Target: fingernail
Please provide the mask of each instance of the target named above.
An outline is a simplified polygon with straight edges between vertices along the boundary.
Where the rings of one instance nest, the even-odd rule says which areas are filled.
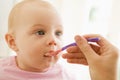
[[[75,40],[78,41],[80,41],[80,36],[76,35],[78,36],[75,36]]]
[[[65,60],[66,57],[64,53],[62,56]]]

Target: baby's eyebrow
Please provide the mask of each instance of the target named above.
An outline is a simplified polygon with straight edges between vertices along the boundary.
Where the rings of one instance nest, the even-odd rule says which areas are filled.
[[[49,26],[48,25],[40,24],[34,24],[31,29],[44,28],[48,28]],[[61,24],[59,25],[55,25],[55,29],[58,29],[63,30],[63,26]]]
[[[48,25],[39,24],[35,24],[31,27],[38,27],[36,26],[40,27],[38,26],[45,27]],[[62,27],[64,26],[60,25],[56,25],[56,26],[61,28]]]
[[[45,25],[41,24],[35,24],[31,27],[45,27]]]

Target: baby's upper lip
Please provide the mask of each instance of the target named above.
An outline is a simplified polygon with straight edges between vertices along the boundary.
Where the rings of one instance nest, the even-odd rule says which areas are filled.
[[[49,50],[44,56],[48,57],[52,55],[51,54],[55,52],[57,50]]]
[[[54,56],[61,52],[61,49],[57,50],[51,50],[47,53],[44,55],[49,56]]]
[[[56,52],[55,51],[55,50],[49,50],[48,53]]]

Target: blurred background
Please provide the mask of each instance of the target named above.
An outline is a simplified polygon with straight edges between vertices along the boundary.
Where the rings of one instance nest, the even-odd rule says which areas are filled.
[[[91,33],[100,34],[107,38],[108,40],[120,49],[120,0],[45,0],[48,1],[54,5],[60,14],[62,18],[63,22],[64,30],[64,38],[63,36],[64,45],[68,44],[74,41],[74,36],[78,34],[81,35]],[[8,21],[8,16],[11,9],[14,5],[23,0],[0,0],[0,58],[6,57],[8,56],[15,55],[15,53],[9,49],[4,39],[4,36],[7,31]],[[67,68],[70,72],[74,73],[76,74],[73,76],[77,76],[77,80],[83,79],[81,80],[90,80],[90,76],[89,74],[88,67],[86,66],[73,64],[69,64],[65,61],[61,59],[59,62]],[[118,76],[119,80],[120,80],[120,76]],[[117,72],[120,72],[120,68],[119,71]],[[119,64],[120,66],[120,61]]]

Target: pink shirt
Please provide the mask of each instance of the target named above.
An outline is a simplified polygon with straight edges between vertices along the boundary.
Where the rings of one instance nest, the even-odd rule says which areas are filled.
[[[0,80],[75,80],[73,75],[69,75],[65,70],[66,69],[64,69],[58,64],[57,64],[52,68],[48,70],[49,71],[43,73],[35,72],[30,72],[24,71],[20,69],[16,66],[15,57],[16,56],[14,56],[0,60]]]

